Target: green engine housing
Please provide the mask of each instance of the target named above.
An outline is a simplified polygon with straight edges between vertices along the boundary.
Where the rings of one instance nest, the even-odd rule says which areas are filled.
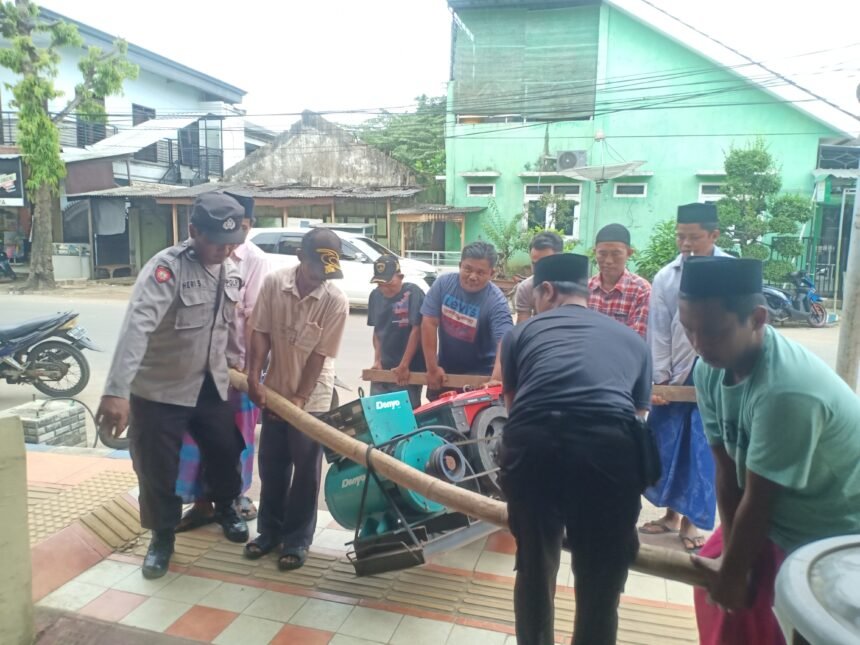
[[[397,521],[397,515],[386,497],[386,492],[410,522],[446,511],[445,507],[380,476],[378,484],[365,467],[346,459],[341,459],[330,465],[325,481],[325,498],[330,513],[341,526],[352,529],[357,527],[365,483],[367,488],[361,520],[360,537],[378,535],[393,529]],[[361,398],[361,404],[366,423],[366,431],[356,434],[355,439],[378,446],[418,429],[406,391]],[[442,459],[443,452],[447,456],[449,465],[454,464],[454,472],[462,465],[465,469],[465,459],[457,448],[433,431],[422,431],[382,448],[397,459],[423,472],[434,470],[433,461]]]

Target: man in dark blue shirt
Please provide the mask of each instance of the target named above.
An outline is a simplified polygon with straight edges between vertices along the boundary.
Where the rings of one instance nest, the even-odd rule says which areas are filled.
[[[422,344],[427,367],[428,399],[433,400],[445,390],[444,381],[446,373],[459,374],[492,374],[492,380],[501,380],[497,368],[497,350],[500,340],[513,325],[511,313],[506,299],[499,288],[491,282],[498,256],[493,245],[479,241],[467,245],[462,251],[459,272],[445,274],[436,279],[422,305]]]
[[[513,329],[502,341],[501,358],[505,401],[509,414],[502,440],[501,484],[508,503],[510,529],[517,542],[515,600],[517,641],[522,645],[551,645],[554,641],[553,603],[563,535],[566,529],[577,583],[574,645],[608,645],[616,642],[617,604],[639,546],[635,526],[640,508],[639,496],[644,487],[636,432],[643,430],[637,424],[648,408],[651,392],[651,365],[649,351],[641,336],[621,323],[587,307],[588,257],[571,254],[557,254],[537,261],[534,274],[536,317]]]
[[[374,349],[374,369],[392,370],[397,379],[397,383],[372,382],[370,391],[372,395],[407,390],[413,408],[420,406],[422,385],[408,385],[410,371],[423,372],[425,368],[422,350],[420,344],[421,308],[425,296],[416,284],[404,283],[398,258],[393,255],[382,255],[375,261],[374,274],[371,282],[377,285],[369,298],[367,324],[374,327],[373,345]]]

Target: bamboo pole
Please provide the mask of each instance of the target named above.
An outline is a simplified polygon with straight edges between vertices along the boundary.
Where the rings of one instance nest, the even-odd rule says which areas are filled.
[[[266,392],[267,409],[326,447],[361,465],[367,466],[370,461],[375,471],[384,477],[448,508],[507,529],[507,506],[502,502],[447,483],[426,474],[381,451],[369,447],[365,443],[358,441],[300,409],[267,387]],[[690,556],[683,552],[642,544],[637,557],[631,568],[639,572],[662,577],[693,585],[703,585],[704,578],[691,562]],[[229,375],[233,386],[242,391],[247,391],[247,376],[232,369]]]
[[[669,402],[696,402],[695,388],[691,386],[666,386],[654,385],[653,394],[660,396]],[[452,388],[477,387],[483,386],[489,380],[489,376],[483,375],[464,375],[446,374],[443,385]],[[396,383],[396,378],[392,372],[388,370],[364,369],[362,373],[362,379],[369,382]],[[426,385],[426,372],[410,372],[408,384],[413,385]]]

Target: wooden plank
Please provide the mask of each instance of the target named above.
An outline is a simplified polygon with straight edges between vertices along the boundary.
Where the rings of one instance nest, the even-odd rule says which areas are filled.
[[[665,386],[655,385],[652,392],[669,402],[696,402],[695,388],[691,386]],[[490,380],[488,375],[459,375],[447,374],[444,383],[446,387],[458,388],[469,387],[481,387]],[[389,383],[395,383],[396,379],[391,371],[385,370],[365,369],[362,373],[362,379],[366,381]],[[426,373],[420,372],[410,372],[409,385],[426,385]]]

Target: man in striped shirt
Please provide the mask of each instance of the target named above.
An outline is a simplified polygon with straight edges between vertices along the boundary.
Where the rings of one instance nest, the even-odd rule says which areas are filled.
[[[590,279],[588,286],[589,294],[588,307],[609,316],[631,328],[644,338],[646,334],[651,286],[648,281],[629,271],[626,267],[627,262],[633,253],[630,243],[630,234],[627,228],[619,224],[608,224],[598,232],[595,244],[595,257],[600,271]]]

